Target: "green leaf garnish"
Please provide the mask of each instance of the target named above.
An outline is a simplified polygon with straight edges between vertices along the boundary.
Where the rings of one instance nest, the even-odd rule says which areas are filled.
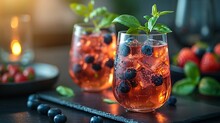
[[[94,4],[95,4],[94,0],[91,0],[88,4],[87,6],[82,4],[75,3],[71,3],[70,6],[71,9],[77,14],[83,17],[84,17],[84,22],[87,23],[92,23],[96,29],[97,32],[98,30],[99,32],[100,28],[105,28],[110,26],[117,15],[108,11],[106,7],[102,7],[94,8]]]
[[[119,103],[110,99],[104,98],[103,101],[104,102],[108,104],[116,104]]]
[[[70,88],[63,86],[60,86],[56,87],[56,90],[60,95],[68,97],[71,97],[75,95],[73,90]]]
[[[199,83],[200,77],[200,72],[198,66],[193,62],[187,62],[184,66],[184,72],[187,78],[191,79],[193,81],[197,84]]]
[[[186,95],[190,94],[195,90],[196,86],[195,82],[191,81],[193,80],[186,78],[181,80],[180,80],[175,83],[172,88],[172,92],[179,95]]]
[[[156,31],[163,34],[172,32],[168,27],[162,24],[157,24],[157,20],[158,20],[160,16],[168,14],[174,12],[172,11],[165,11],[159,12],[157,9],[157,7],[155,3],[152,7],[152,9],[151,16],[147,15],[143,16],[143,18],[145,18],[147,22],[146,21],[143,27],[138,20],[138,19],[131,15],[125,15],[127,14],[121,15],[119,16],[112,21],[114,23],[119,23],[123,25],[128,27],[127,33],[132,34],[136,34],[140,32],[140,31],[144,31],[147,35],[148,34],[153,31]]]
[[[210,77],[204,77],[201,81],[199,85],[199,89],[198,87],[200,93],[204,95],[213,96],[220,96],[220,83],[216,80]]]

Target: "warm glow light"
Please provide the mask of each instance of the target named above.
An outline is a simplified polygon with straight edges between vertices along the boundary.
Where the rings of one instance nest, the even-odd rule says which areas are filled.
[[[21,45],[18,40],[13,40],[11,43],[11,48],[13,56],[14,55],[20,55],[22,50]]]
[[[18,17],[16,16],[12,18],[11,21],[11,28],[15,29],[16,28],[18,27]]]
[[[158,123],[167,123],[168,121],[167,117],[161,113],[156,113],[156,115],[155,115]]]

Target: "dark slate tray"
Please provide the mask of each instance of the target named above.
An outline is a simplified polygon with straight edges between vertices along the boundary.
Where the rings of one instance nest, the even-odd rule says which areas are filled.
[[[43,92],[39,93],[40,99],[52,102],[66,106],[74,109],[83,111],[102,116],[116,121],[127,122],[131,123],[132,122],[145,123],[145,122],[149,123],[168,122],[175,122],[173,123],[182,122],[192,122],[199,121],[210,118],[220,116],[220,108],[219,106],[215,106],[204,103],[194,101],[181,97],[177,97],[178,102],[177,102],[176,106],[169,106],[166,104],[160,108],[153,112],[147,113],[141,113],[129,112],[127,111],[122,107],[118,104],[107,104],[102,101],[103,98],[107,98],[114,99],[114,98],[110,90],[106,90],[108,91],[104,91],[101,93],[97,93],[77,92],[75,96],[71,98],[63,97],[59,95],[54,91]]]

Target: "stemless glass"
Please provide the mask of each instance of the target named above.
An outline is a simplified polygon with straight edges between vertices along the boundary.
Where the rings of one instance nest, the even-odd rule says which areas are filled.
[[[117,49],[115,61],[114,75],[113,88],[113,93],[117,101],[125,108],[131,111],[140,112],[149,112],[154,110],[160,107],[165,103],[169,96],[171,91],[171,84],[169,58],[168,52],[167,39],[166,34],[152,34],[148,35],[144,34],[128,34],[122,31],[123,32],[119,32],[117,43]]]
[[[94,92],[109,88],[112,84],[113,80],[113,74],[114,58],[116,50],[116,39],[115,30],[114,26],[108,27],[110,28],[101,29],[101,31],[95,31],[95,30],[94,26],[87,24],[77,24],[75,25],[74,26],[74,30],[70,52],[70,54],[69,73],[72,79],[77,85],[81,87],[82,90],[87,91]]]

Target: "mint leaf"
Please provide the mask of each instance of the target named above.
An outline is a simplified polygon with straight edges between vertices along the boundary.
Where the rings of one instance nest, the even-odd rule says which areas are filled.
[[[147,20],[149,20],[151,17],[149,15],[146,15],[142,17],[145,18]]]
[[[198,90],[199,88],[199,93],[204,95],[213,96],[220,96],[220,83],[216,80],[210,77],[204,77],[200,82],[199,86]]]
[[[74,93],[72,89],[64,86],[58,86],[56,89],[56,90],[59,94],[63,96],[70,97],[74,96]]]
[[[102,20],[101,18],[101,21],[98,26],[98,27],[102,28],[103,27],[109,27],[112,23],[112,21],[118,16],[115,14],[109,14],[108,16],[103,18]]]
[[[138,28],[129,28],[127,31],[128,34],[137,34],[138,32]]]
[[[195,82],[196,82],[197,85],[199,82],[200,76],[200,72],[198,66],[193,62],[187,62],[184,66],[184,72],[187,78],[189,78]]]
[[[195,81],[194,83],[191,79],[186,78],[181,80],[180,80],[176,82],[175,83],[172,88],[172,92],[175,94],[182,95],[187,95],[192,93],[196,87]]]
[[[103,101],[104,102],[108,104],[116,104],[119,103],[110,99],[104,98]]]
[[[90,12],[93,11],[95,2],[93,1],[95,0],[91,0],[88,4],[88,9]]]
[[[77,13],[75,14],[77,14],[84,17],[88,14],[88,11],[86,6],[82,4],[72,3],[71,2],[70,7],[71,9]]]
[[[157,21],[158,17],[151,17],[148,21],[148,28],[151,32],[153,28]]]
[[[157,7],[155,3],[152,7],[152,16],[155,17],[158,15]]]
[[[173,11],[161,11],[163,12],[159,12],[159,16],[165,15],[168,14],[173,13]]]
[[[91,19],[96,17],[99,16],[103,16],[107,13],[107,9],[105,7],[101,7],[99,8],[98,8],[92,11],[89,16]]]
[[[160,33],[164,34],[172,32],[166,25],[160,24],[156,24],[155,26],[154,24],[153,30],[158,31]]]
[[[137,28],[142,25],[140,23],[136,18],[136,17],[129,15],[121,15],[119,16],[112,21],[114,23],[119,23],[125,26],[132,28]]]

